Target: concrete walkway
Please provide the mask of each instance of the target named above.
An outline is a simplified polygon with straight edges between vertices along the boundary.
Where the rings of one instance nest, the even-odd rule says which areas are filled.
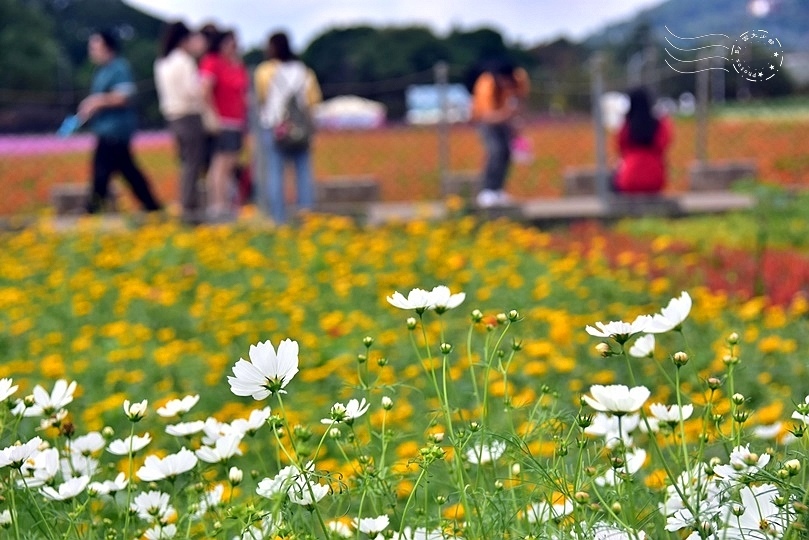
[[[585,219],[611,220],[629,217],[655,216],[662,217],[680,217],[702,214],[711,214],[750,209],[756,204],[754,198],[749,195],[723,191],[704,191],[662,196],[617,197],[606,201],[590,195],[549,198],[535,198],[517,201],[513,205],[486,209],[471,209],[480,217],[486,219],[506,218],[537,225],[564,223]],[[374,226],[418,220],[440,220],[449,218],[451,213],[445,202],[432,200],[411,202],[370,202],[342,203],[322,208],[324,212],[350,216],[365,225]],[[124,230],[139,226],[150,219],[142,214],[120,214],[112,213],[103,215],[93,222],[82,220],[82,216],[68,215],[45,218],[18,216],[0,219],[0,230],[19,230],[40,224],[52,230],[61,232],[73,230],[83,224],[108,230]],[[238,223],[260,226],[273,226],[271,221],[258,212],[253,215],[240,218]]]

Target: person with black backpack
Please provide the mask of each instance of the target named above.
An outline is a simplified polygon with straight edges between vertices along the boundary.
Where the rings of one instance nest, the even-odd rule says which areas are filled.
[[[287,219],[284,184],[284,166],[291,161],[294,165],[296,177],[298,208],[304,210],[313,209],[315,194],[310,151],[314,128],[312,108],[323,99],[315,73],[292,53],[286,33],[279,32],[270,36],[266,53],[268,59],[257,67],[254,76],[255,88],[260,110],[260,121],[262,129],[262,149],[268,161],[267,172],[267,188],[272,219],[278,224],[285,223]]]

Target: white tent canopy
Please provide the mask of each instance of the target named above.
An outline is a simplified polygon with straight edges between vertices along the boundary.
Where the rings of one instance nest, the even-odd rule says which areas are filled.
[[[386,114],[386,107],[381,103],[357,96],[351,95],[334,97],[319,104],[314,111],[315,120],[318,127],[329,129],[371,129],[380,127],[385,124]]]

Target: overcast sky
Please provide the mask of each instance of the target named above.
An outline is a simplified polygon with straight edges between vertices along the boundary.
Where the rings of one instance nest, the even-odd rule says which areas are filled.
[[[425,24],[442,34],[454,27],[469,29],[486,25],[498,29],[508,41],[532,45],[564,35],[578,39],[608,23],[619,21],[644,8],[659,4],[664,0],[297,0],[124,0],[129,4],[162,17],[179,18],[192,25],[210,21],[237,28],[241,42],[247,47],[262,44],[271,31],[283,29],[288,31],[296,48],[302,48],[318,35],[333,26],[347,26],[365,23],[381,25]]]

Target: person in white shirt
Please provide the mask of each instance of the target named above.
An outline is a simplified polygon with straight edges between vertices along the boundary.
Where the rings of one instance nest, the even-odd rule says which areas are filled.
[[[180,198],[183,222],[198,223],[203,219],[205,206],[200,188],[200,180],[204,175],[206,151],[206,141],[202,118],[204,110],[203,88],[199,76],[197,60],[205,51],[207,45],[204,37],[199,33],[190,31],[183,22],[168,24],[163,34],[162,55],[155,63],[154,69],[155,81],[161,111],[176,139],[181,164],[180,177]]]

